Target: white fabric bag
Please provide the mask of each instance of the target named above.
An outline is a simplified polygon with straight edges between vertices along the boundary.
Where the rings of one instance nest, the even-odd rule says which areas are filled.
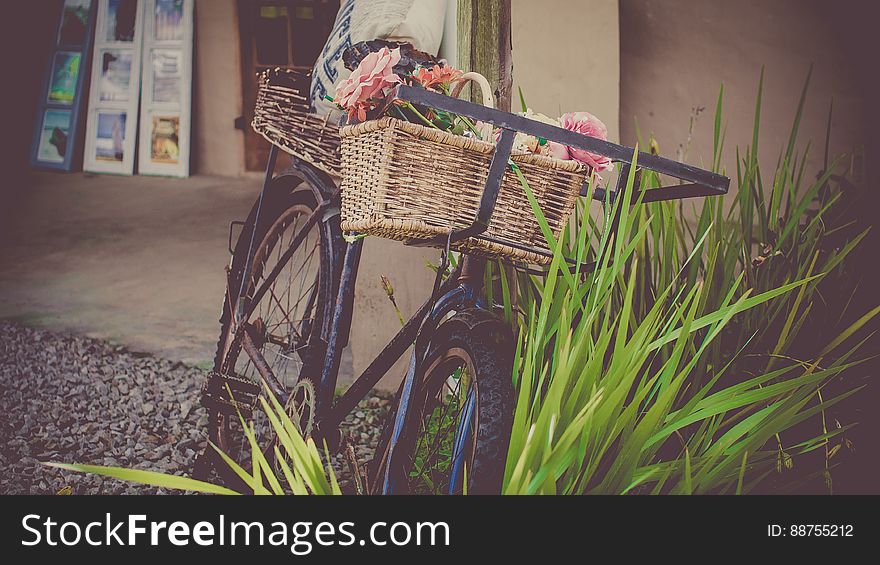
[[[439,49],[443,32],[446,9],[446,0],[342,0],[332,31],[314,67],[310,96],[313,110],[320,115],[326,115],[337,109],[331,102],[325,99],[326,95],[333,96],[337,84],[352,73],[343,65],[342,56],[346,48],[362,41],[378,39],[411,43],[417,50],[436,55]],[[337,111],[339,118],[343,114]]]

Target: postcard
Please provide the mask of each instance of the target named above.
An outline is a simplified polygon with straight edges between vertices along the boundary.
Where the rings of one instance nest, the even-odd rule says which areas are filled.
[[[128,101],[130,97],[130,88],[132,60],[132,52],[128,50],[113,49],[101,51],[102,60],[101,75],[99,87],[99,100],[104,101]]]
[[[105,24],[105,40],[113,42],[130,42],[134,41],[135,31],[136,17],[138,9],[138,4],[137,0],[109,0]]]
[[[67,153],[68,137],[70,127],[71,115],[71,110],[47,109],[44,114],[37,156],[37,161],[60,163],[64,162]]]
[[[124,145],[126,121],[126,113],[122,111],[98,111],[97,128],[95,146],[95,158],[98,160],[107,161],[122,162],[124,158]]]
[[[156,115],[152,119],[151,142],[151,160],[156,163],[177,164],[179,159],[179,116],[175,115],[162,116]]]
[[[68,105],[72,104],[76,94],[77,81],[79,74],[81,59],[81,55],[79,52],[61,51],[55,54],[48,96],[48,102]]]
[[[181,95],[182,67],[182,50],[168,49],[154,49],[151,53],[151,59],[153,72],[152,79],[152,101],[158,103],[179,103]]]
[[[59,30],[58,43],[62,45],[82,45],[86,38],[91,0],[65,0],[63,8],[61,22]]]
[[[182,40],[184,35],[183,20],[183,10],[184,12],[183,0],[155,0],[154,26],[153,24],[154,35],[153,39],[157,41],[164,41],[168,40],[177,41]]]

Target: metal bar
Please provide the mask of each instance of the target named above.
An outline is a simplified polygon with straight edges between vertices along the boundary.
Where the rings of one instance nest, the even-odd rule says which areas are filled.
[[[596,270],[597,262],[595,261],[585,262],[578,265],[572,260],[567,260],[569,273],[573,274],[580,273],[581,275],[585,275],[591,273]],[[533,275],[545,275],[547,271],[542,269],[536,269],[526,266],[522,267],[517,267],[517,270]]]
[[[695,183],[677,185],[665,187],[658,189],[652,189],[645,191],[642,200],[643,203],[699,197],[714,196],[718,194],[712,190]]]
[[[459,279],[462,284],[468,284],[478,289],[482,289],[484,282],[484,277],[486,269],[487,259],[483,256],[463,254],[460,259],[461,265],[461,275]]]
[[[241,333],[241,339],[242,347],[248,355],[257,370],[278,401],[285,406],[287,399],[287,393],[282,385],[277,379],[271,369],[261,352],[254,342],[250,333],[252,326],[245,324]]]
[[[610,142],[591,137],[523,117],[443,95],[424,89],[400,84],[395,90],[393,97],[489,123],[503,128],[521,132],[608,157],[613,160],[631,164],[634,160],[634,149]],[[729,179],[721,175],[692,166],[640,151],[637,156],[638,166],[659,173],[697,184],[712,190],[712,194],[725,194],[729,187]]]
[[[234,255],[233,240],[233,228],[237,225],[243,228],[246,224],[246,222],[238,220],[234,220],[230,222],[228,237],[228,248],[230,255]]]
[[[247,274],[251,271],[256,237],[259,224],[264,198],[272,179],[276,163],[278,152],[278,147],[272,143],[270,149],[267,166],[265,173],[264,180],[257,203],[254,220],[254,224],[249,245],[246,261],[239,292],[236,309],[236,322],[241,321],[243,312],[243,298],[245,294],[248,279]]]
[[[342,352],[341,344],[345,342],[350,330],[354,298],[354,291],[363,244],[363,239],[358,239],[348,244],[340,278],[339,287],[333,314],[325,360],[317,393],[316,413],[321,414],[323,409],[332,405],[332,397],[335,389]]]
[[[309,315],[315,306],[319,292],[319,284],[313,284],[300,321],[298,333],[302,336],[311,336],[312,327],[315,320],[315,314]]]
[[[607,199],[612,203],[616,195],[616,191],[610,190],[606,190],[602,188],[596,187],[593,192],[592,199],[604,203]],[[581,196],[586,196],[586,191],[582,189]]]
[[[480,232],[485,231],[491,219],[505,172],[507,168],[516,132],[505,127],[502,131],[490,164],[487,181],[482,195],[475,223],[481,228]]]
[[[651,189],[643,191],[642,203],[654,202],[697,197],[716,196],[717,194],[712,190],[697,184],[691,183]],[[614,202],[618,194],[618,190],[607,191],[601,188],[594,188],[593,200],[604,202],[607,194],[610,202]],[[632,198],[632,203],[637,202],[640,196],[638,192],[634,192]]]
[[[616,236],[618,229],[623,207],[622,205],[615,207],[613,201],[609,199],[605,204],[606,208],[610,205],[613,216],[610,227],[610,234]],[[620,173],[618,178],[617,185],[616,194],[622,194],[625,189],[632,166],[630,163],[626,163],[621,166]],[[637,194],[638,188],[634,187],[633,193]]]

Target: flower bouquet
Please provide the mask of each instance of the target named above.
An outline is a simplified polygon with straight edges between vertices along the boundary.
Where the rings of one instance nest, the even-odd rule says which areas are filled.
[[[487,80],[476,73],[467,73],[399,46],[385,44],[358,51],[360,57],[352,57],[353,74],[338,85],[333,101],[347,114],[348,124],[341,128],[343,180],[342,185],[342,229],[404,241],[428,240],[472,224],[484,189],[499,130],[488,124],[392,98],[395,87],[403,84],[457,97],[468,81],[480,86],[486,106],[494,105]],[[518,132],[511,155],[512,167],[504,175],[489,228],[483,234],[455,243],[454,249],[526,263],[547,264],[550,260],[549,246],[532,208],[527,191],[532,193],[555,238],[561,232],[589,175],[612,168],[610,160],[605,157]],[[605,140],[608,131],[600,121],[586,112],[567,114],[557,120],[526,110],[523,116]]]

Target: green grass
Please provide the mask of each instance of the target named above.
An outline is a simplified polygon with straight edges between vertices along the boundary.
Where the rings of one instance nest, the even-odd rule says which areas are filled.
[[[738,158],[729,207],[718,197],[695,202],[659,202],[622,208],[617,238],[591,218],[585,201],[560,241],[554,240],[539,210],[535,210],[555,257],[546,277],[520,276],[517,356],[514,376],[518,397],[503,490],[509,494],[749,493],[769,478],[803,478],[788,472],[801,457],[825,448],[825,474],[836,442],[851,424],[828,431],[824,411],[859,389],[851,385],[832,390],[828,384],[861,369],[865,325],[879,312],[876,308],[849,325],[841,325],[846,299],[829,308],[821,288],[831,279],[836,289],[847,257],[866,234],[862,231],[839,248],[825,245],[831,226],[825,221],[840,203],[841,195],[829,182],[834,163],[814,181],[804,176],[807,149],[798,154],[796,140],[809,78],[798,103],[793,127],[771,181],[764,181],[757,158],[763,77],[759,81],[752,143]],[[714,124],[714,168],[721,171],[723,88],[718,98]],[[660,186],[657,176],[647,172],[640,179],[632,172],[627,180],[626,193]],[[590,274],[569,273],[562,258],[597,261],[601,268]],[[837,323],[818,327],[810,321],[820,302],[836,314]],[[801,424],[807,420],[823,433],[805,433]],[[527,184],[520,178],[531,203],[537,205]]]

